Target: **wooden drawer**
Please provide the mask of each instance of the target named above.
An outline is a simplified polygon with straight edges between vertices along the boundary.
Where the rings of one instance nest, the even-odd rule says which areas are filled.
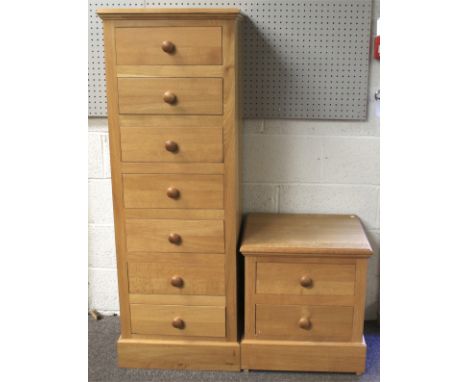
[[[166,294],[189,295],[224,295],[225,288],[224,277],[224,256],[217,254],[156,254],[151,256],[151,262],[128,262],[128,272],[129,294]]]
[[[258,262],[257,267],[256,290],[256,294],[279,294],[302,295],[328,295],[332,296],[341,295],[354,295],[355,285],[355,264],[349,264],[304,263],[287,263],[265,262]]]
[[[219,128],[208,128],[204,127],[194,128],[186,128],[175,126],[171,128],[147,127],[121,127],[121,149],[122,161],[129,162],[223,162],[223,131]]]
[[[217,253],[224,253],[224,224],[223,220],[183,220],[161,219],[126,219],[126,236],[127,250],[130,252],[172,252]],[[180,243],[172,243],[169,240],[171,234],[179,235],[180,239]]]
[[[169,305],[155,305],[131,304],[130,309],[132,333],[137,334],[167,335],[172,336],[192,336],[225,337],[225,306],[191,306]],[[177,327],[173,326],[173,322]]]
[[[347,341],[351,340],[353,321],[353,307],[339,306],[312,306],[290,305],[256,305],[256,318],[255,331],[257,336],[276,337],[286,339],[332,341]]]
[[[123,175],[124,205],[127,208],[167,208],[190,209],[223,209],[223,175],[210,175],[168,174],[127,174]]]
[[[138,28],[115,28],[115,44],[117,65],[222,65],[222,27],[140,27]],[[163,50],[163,42],[167,42],[164,47],[168,52]]]
[[[125,114],[196,114],[218,115],[223,113],[223,80],[219,78],[118,78],[119,108],[120,113]],[[175,100],[173,103],[169,103],[164,100],[165,93],[173,95]]]

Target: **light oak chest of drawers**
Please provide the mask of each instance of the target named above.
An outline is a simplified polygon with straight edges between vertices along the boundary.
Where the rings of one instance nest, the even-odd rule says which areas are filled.
[[[360,374],[365,370],[366,348],[363,333],[367,267],[368,257],[373,253],[358,217],[353,215],[322,215],[250,214],[247,219],[240,251],[245,257],[245,331],[241,346],[241,365],[243,369],[354,372]]]
[[[240,370],[240,361],[237,324],[236,248],[240,224],[239,177],[239,147],[240,119],[238,81],[237,29],[239,9],[103,9],[98,12],[104,24],[109,129],[121,320],[121,336],[118,342],[119,365],[123,367]]]

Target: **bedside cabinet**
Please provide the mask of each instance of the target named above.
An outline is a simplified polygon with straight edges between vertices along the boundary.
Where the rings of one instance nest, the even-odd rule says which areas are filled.
[[[122,367],[227,370],[240,370],[240,350],[237,326],[237,242],[240,224],[239,161],[238,152],[241,116],[239,109],[237,35],[239,9],[102,9],[97,12],[104,22],[104,31],[111,166],[120,304],[121,336],[118,341],[118,363]]]
[[[365,369],[366,349],[363,332],[366,286],[367,263],[372,251],[359,218],[353,215],[300,215],[278,214],[250,214],[247,218],[240,251],[245,258],[245,332],[241,344],[241,368],[246,369],[283,370],[363,373]]]

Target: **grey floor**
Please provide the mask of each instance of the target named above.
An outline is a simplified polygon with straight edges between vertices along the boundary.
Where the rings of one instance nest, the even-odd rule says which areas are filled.
[[[363,381],[379,381],[380,369],[380,340],[379,327],[376,322],[366,322],[365,331],[365,336],[368,347],[366,373],[358,377],[350,374],[284,372],[251,371],[247,373],[239,372],[206,372],[138,369],[121,369],[117,368],[115,344],[119,334],[119,317],[105,317],[101,320],[96,321],[89,318],[88,332],[89,336],[88,349],[88,368],[89,382],[125,382],[142,381],[149,382],[153,381],[164,382],[228,382],[233,381],[238,382],[261,381],[282,382],[294,382]]]

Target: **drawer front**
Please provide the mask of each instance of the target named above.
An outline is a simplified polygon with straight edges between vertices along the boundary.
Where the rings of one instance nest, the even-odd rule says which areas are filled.
[[[224,225],[223,220],[182,220],[160,219],[127,219],[126,224],[126,234],[127,250],[130,252],[172,252],[217,253],[224,253]]]
[[[218,115],[223,113],[223,99],[222,94],[223,84],[221,78],[118,78],[119,108],[121,114],[197,114]]]
[[[128,272],[129,294],[165,294],[188,295],[224,295],[225,286],[224,279],[224,256],[217,254],[155,254],[152,258],[152,262],[128,262]]]
[[[170,335],[168,336],[192,336],[225,337],[225,307],[221,306],[192,306],[131,304],[130,309],[132,333],[137,334]]]
[[[312,263],[279,263],[257,262],[256,294],[279,294],[302,295],[324,295],[337,296],[354,295],[355,283],[355,264],[334,264]]]
[[[286,339],[329,341],[350,341],[352,333],[353,317],[353,307],[339,306],[312,306],[290,305],[256,305],[256,322],[255,331],[258,336],[279,337]]]
[[[199,175],[177,174],[128,174],[123,176],[124,204],[126,208],[166,208],[189,209],[223,209],[223,175]]]
[[[173,128],[139,127],[121,127],[121,147],[122,161],[127,162],[223,162],[223,138],[222,129],[218,128],[186,128],[174,126]]]
[[[222,27],[143,27],[141,28],[116,28],[115,33],[116,47],[116,60],[118,65],[222,65]]]

